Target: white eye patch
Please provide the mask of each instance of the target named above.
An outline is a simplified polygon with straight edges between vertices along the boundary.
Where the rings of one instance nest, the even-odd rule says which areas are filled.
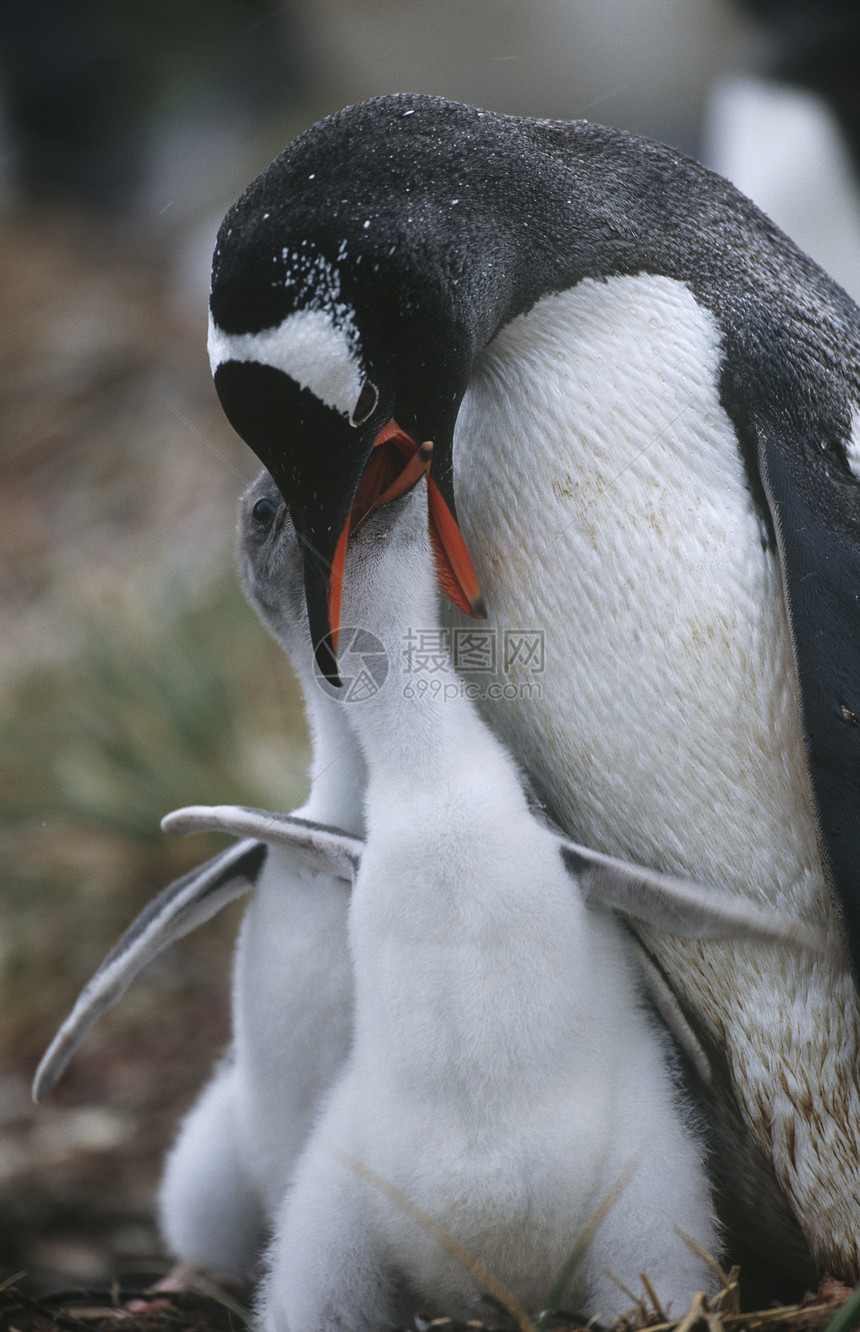
[[[219,365],[227,361],[256,362],[282,371],[303,388],[310,390],[320,401],[349,418],[358,401],[364,379],[354,343],[343,323],[336,324],[330,313],[320,309],[304,309],[292,313],[278,325],[258,332],[237,334],[226,333],[209,317],[208,351],[213,376]]]

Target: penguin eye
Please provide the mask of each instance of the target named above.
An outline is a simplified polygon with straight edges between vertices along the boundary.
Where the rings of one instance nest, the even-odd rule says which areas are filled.
[[[276,509],[272,501],[264,497],[260,497],[255,503],[252,509],[251,514],[253,521],[262,526],[269,524],[276,513]]]
[[[365,379],[357,401],[350,418],[352,425],[361,425],[367,420],[376,408],[379,396],[377,388],[369,379]]]

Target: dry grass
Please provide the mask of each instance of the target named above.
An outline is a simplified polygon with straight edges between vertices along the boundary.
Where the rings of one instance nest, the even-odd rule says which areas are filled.
[[[123,1303],[142,1294],[135,1288],[65,1292],[35,1298],[23,1292],[13,1282],[0,1289],[0,1330],[11,1332],[134,1332],[152,1332],[159,1327],[180,1332],[237,1332],[254,1322],[251,1315],[235,1304],[211,1296],[186,1293],[160,1297],[159,1304],[144,1314],[130,1314],[122,1308]],[[611,1332],[820,1332],[851,1332],[860,1319],[860,1307],[856,1295],[838,1310],[832,1302],[811,1300],[799,1305],[774,1307],[764,1311],[740,1313],[736,1276],[733,1272],[719,1295],[709,1301],[702,1295],[695,1296],[687,1313],[673,1321],[661,1321],[654,1311],[639,1302],[612,1325]],[[483,1305],[492,1312],[464,1321],[442,1317],[429,1319],[418,1312],[405,1332],[516,1332],[517,1324],[505,1311],[493,1307],[495,1302],[488,1296]],[[540,1325],[552,1332],[589,1332],[590,1325],[562,1312]]]

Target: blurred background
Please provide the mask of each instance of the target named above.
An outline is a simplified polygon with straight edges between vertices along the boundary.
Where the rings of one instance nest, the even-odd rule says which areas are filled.
[[[348,102],[390,90],[424,90],[522,115],[599,120],[675,144],[731,175],[852,290],[860,292],[860,207],[857,189],[860,49],[856,2],[678,0],[157,0],[4,0],[0,12],[0,617],[0,872],[0,1279],[25,1269],[34,1287],[158,1275],[162,1260],[151,1216],[159,1162],[176,1122],[229,1036],[230,949],[239,914],[232,910],[160,959],[92,1033],[49,1104],[34,1110],[27,1089],[38,1058],[79,990],[136,911],[163,885],[221,847],[217,839],[173,843],[158,831],[161,815],[182,803],[235,801],[289,810],[303,798],[307,753],[300,698],[285,661],[244,603],[232,562],[236,502],[257,464],[222,418],[209,377],[205,348],[208,265],[217,222],[238,193],[299,130]]]

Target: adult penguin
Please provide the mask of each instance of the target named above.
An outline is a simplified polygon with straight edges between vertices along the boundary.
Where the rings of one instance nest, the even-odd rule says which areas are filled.
[[[223,221],[213,260],[209,350],[217,391],[231,423],[268,467],[285,496],[302,543],[309,618],[321,671],[336,680],[341,585],[348,535],[371,509],[411,483],[417,444],[432,440],[430,523],[442,586],[461,611],[486,612],[487,661],[498,650],[504,679],[484,686],[486,716],[511,747],[555,817],[579,841],[824,922],[844,947],[843,964],[785,957],[764,946],[751,959],[730,944],[670,942],[642,933],[710,1049],[718,1072],[706,1100],[724,1217],[735,1235],[797,1276],[825,1268],[851,1281],[860,1278],[860,1008],[854,983],[860,962],[860,433],[860,314],[845,294],[727,182],[672,150],[599,125],[520,120],[420,95],[396,95],[351,107],[306,131],[252,183]],[[512,651],[514,631],[533,631],[539,652]]]

